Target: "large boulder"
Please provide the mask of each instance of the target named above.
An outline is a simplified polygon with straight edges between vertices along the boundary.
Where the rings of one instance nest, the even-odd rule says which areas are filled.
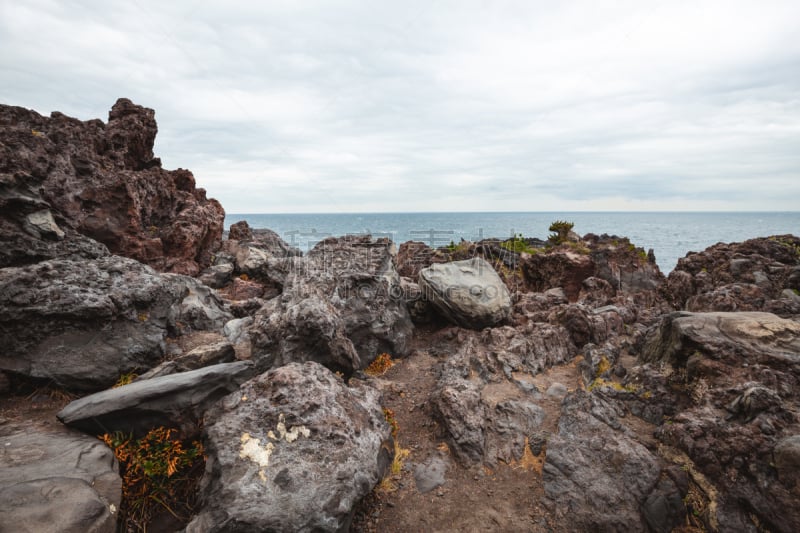
[[[27,423],[21,425],[0,422],[0,533],[112,533],[117,530],[117,515],[120,505],[122,485],[117,462],[112,451],[99,440],[61,426],[44,426]]]
[[[641,444],[619,421],[621,408],[601,395],[577,391],[564,400],[557,433],[548,440],[546,460],[542,472],[545,494],[559,521],[568,524],[568,531],[607,531],[611,532],[648,531],[646,519],[641,511],[647,501],[651,506],[650,515],[656,515],[661,508],[664,523],[654,524],[659,530],[670,531],[681,523],[685,513],[682,503],[688,481],[666,479],[662,487],[657,487],[662,473],[662,461]],[[648,502],[649,496],[656,491],[656,496]]]
[[[225,211],[216,200],[206,198],[205,190],[196,188],[193,175],[187,170],[164,171],[159,159],[154,157],[153,148],[157,127],[153,111],[121,98],[112,107],[107,125],[97,119],[83,122],[54,111],[49,118],[24,108],[0,105],[0,203],[3,213],[0,217],[0,233],[12,234],[12,252],[0,252],[0,265],[4,266],[62,256],[71,246],[54,244],[63,240],[71,241],[77,232],[105,244],[113,253],[134,258],[161,270],[193,275],[209,264],[212,253],[219,247]],[[33,251],[24,250],[30,244]]]
[[[204,411],[218,399],[238,389],[240,385],[256,373],[251,362],[222,363],[195,370],[156,377],[139,381],[83,397],[70,403],[56,415],[62,423],[91,434],[99,434],[116,431],[143,435],[157,425],[181,429],[186,434],[190,434],[202,418]]]
[[[206,473],[201,483],[201,510],[185,530],[189,533],[235,531],[347,531],[355,504],[370,492],[381,479],[391,459],[391,431],[380,406],[378,391],[367,386],[347,387],[341,379],[317,363],[308,362],[303,364],[293,363],[272,370],[244,384],[240,390],[222,399],[206,416],[206,449],[208,456]]]
[[[409,351],[413,325],[404,301],[400,278],[395,270],[393,245],[386,239],[372,240],[369,236],[328,238],[320,243],[304,258],[294,258],[296,265],[287,276],[282,294],[266,302],[256,316],[250,334],[252,341],[252,356],[264,369],[294,361],[317,361],[332,369],[348,373],[364,368],[382,352],[395,356],[405,356]]]
[[[103,256],[92,260],[55,259],[24,267],[0,268],[0,339],[5,349],[0,356],[0,369],[36,378],[49,379],[66,388],[82,390],[98,390],[112,385],[124,373],[145,370],[155,365],[164,353],[164,340],[169,331],[178,332],[184,329],[220,328],[232,317],[220,307],[222,303],[192,278],[157,274],[153,269],[134,260],[116,256]]]
[[[420,287],[425,295],[444,317],[463,327],[477,329],[496,325],[508,319],[511,311],[511,298],[506,286],[490,264],[479,256],[468,260],[432,265],[420,271],[418,279]]]

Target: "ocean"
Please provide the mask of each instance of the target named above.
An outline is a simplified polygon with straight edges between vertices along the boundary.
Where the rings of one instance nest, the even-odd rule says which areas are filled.
[[[410,240],[422,241],[434,247],[464,240],[476,241],[485,238],[508,238],[516,234],[544,239],[549,235],[548,226],[557,219],[575,223],[574,230],[581,235],[588,233],[615,235],[628,238],[637,246],[654,250],[658,266],[666,275],[674,268],[678,260],[689,252],[702,250],[719,242],[739,242],[750,238],[782,234],[800,234],[800,212],[515,212],[466,212],[462,213],[367,213],[345,214],[226,214],[225,229],[234,223],[245,219],[252,228],[268,228],[279,234],[283,239],[305,252],[324,237],[369,233],[377,237],[389,237],[397,244]]]

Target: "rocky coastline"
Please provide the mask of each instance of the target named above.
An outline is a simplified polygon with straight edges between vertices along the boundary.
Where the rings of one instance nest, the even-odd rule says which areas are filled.
[[[548,239],[464,242],[437,249],[364,236],[326,238],[305,255],[272,232],[237,223],[223,236],[224,209],[199,188],[189,170],[166,171],[152,152],[157,129],[154,111],[120,98],[104,123],[0,105],[0,422],[0,532],[245,531],[742,531],[800,532],[800,304],[800,236],[769,236],[688,253],[667,277],[660,272],[652,254],[624,237],[575,233],[562,222]]]

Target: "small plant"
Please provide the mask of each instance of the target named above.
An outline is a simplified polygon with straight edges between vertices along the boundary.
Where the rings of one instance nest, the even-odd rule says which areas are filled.
[[[393,410],[388,408],[383,408],[384,416],[387,422],[390,426],[392,430],[392,437],[396,439],[399,429],[399,425],[396,419],[395,414]]]
[[[500,242],[500,247],[506,250],[518,253],[526,253],[532,255],[536,254],[538,250],[529,246],[526,241],[523,235],[520,233],[509,239],[501,243]]]
[[[136,373],[130,372],[129,373],[125,373],[121,375],[117,381],[111,388],[117,388],[132,383],[134,379],[139,376]]]
[[[147,229],[148,229],[148,232],[152,235],[156,235],[154,234],[158,233],[158,227],[154,225],[150,225]]]
[[[399,425],[396,419],[394,411],[388,408],[383,408],[384,417],[391,428],[391,432],[394,444],[393,459],[390,468],[390,472],[381,482],[378,489],[384,492],[394,492],[397,488],[394,480],[401,474],[404,460],[410,455],[410,450],[401,447],[399,441]]]
[[[395,364],[390,355],[386,353],[381,353],[375,358],[365,370],[365,373],[370,376],[379,376],[384,374]]]
[[[139,312],[137,315],[137,319],[141,322],[145,322],[147,321],[149,317],[147,313],[145,312]]]
[[[239,275],[239,279],[243,281],[249,281],[250,279],[248,275],[245,273],[243,273]]]
[[[179,520],[186,521],[190,516],[195,497],[195,488],[205,462],[203,445],[199,442],[184,443],[176,436],[177,430],[158,427],[148,432],[145,436],[137,440],[120,432],[103,435],[99,438],[111,448],[120,464],[122,476],[122,501],[119,521],[125,531],[146,531],[149,523],[159,509],[165,510]]]
[[[639,389],[634,385],[623,385],[617,382],[608,380],[601,378],[597,378],[591,383],[587,389],[589,391],[599,388],[611,388],[616,391],[634,393]]]
[[[611,368],[611,364],[606,356],[602,356],[598,363],[595,377],[598,378],[601,376]]]
[[[567,242],[570,231],[574,228],[574,223],[558,220],[551,223],[548,230],[554,232],[548,238],[549,242],[554,245],[558,245]]]

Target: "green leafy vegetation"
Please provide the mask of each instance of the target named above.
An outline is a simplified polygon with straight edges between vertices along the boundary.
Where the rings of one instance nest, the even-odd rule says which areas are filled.
[[[129,372],[127,373],[123,373],[112,387],[113,388],[117,388],[132,383],[134,379],[139,376],[133,372]]]
[[[520,233],[509,239],[500,243],[500,247],[506,250],[518,253],[526,253],[532,255],[536,254],[539,250],[528,245],[524,236]]]
[[[555,220],[557,221],[552,222],[548,230],[552,232],[548,239],[549,242],[554,245],[559,245],[567,242],[569,233],[574,228],[574,223],[565,221]]]

